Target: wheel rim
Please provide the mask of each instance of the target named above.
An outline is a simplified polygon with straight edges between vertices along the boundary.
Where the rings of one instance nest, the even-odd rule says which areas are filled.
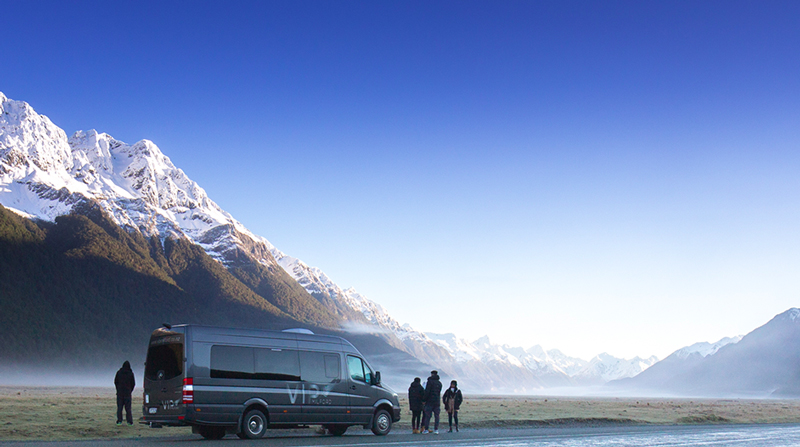
[[[389,429],[390,425],[390,421],[387,415],[385,414],[381,414],[378,416],[377,423],[378,429],[382,432],[386,431]]]
[[[248,429],[252,434],[256,435],[261,433],[263,429],[264,423],[263,419],[259,415],[255,415],[250,417],[248,421]]]

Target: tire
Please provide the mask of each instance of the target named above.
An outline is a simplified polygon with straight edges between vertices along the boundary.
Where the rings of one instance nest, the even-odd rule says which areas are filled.
[[[340,436],[344,435],[348,428],[348,426],[346,425],[328,425],[327,428],[330,434],[334,436]]]
[[[258,439],[264,437],[267,427],[267,419],[263,412],[257,409],[253,409],[246,413],[242,421],[242,432],[247,439]]]
[[[224,427],[211,426],[199,426],[198,429],[199,434],[204,438],[208,440],[217,440],[221,439],[225,436],[226,432]]]
[[[392,419],[388,411],[381,409],[376,412],[373,420],[372,431],[375,435],[382,436],[387,435],[391,431],[392,425]]]

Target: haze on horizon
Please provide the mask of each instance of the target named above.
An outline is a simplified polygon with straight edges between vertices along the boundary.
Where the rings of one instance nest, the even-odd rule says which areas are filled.
[[[487,334],[495,342],[527,347],[538,344],[586,359],[604,351],[620,357],[666,355],[682,346],[747,333],[798,302],[800,124],[799,4],[788,2],[609,2],[598,4],[582,2],[239,2],[233,6],[211,2],[114,3],[41,1],[4,4],[7,21],[0,90],[10,98],[26,101],[68,132],[93,128],[127,142],[151,139],[225,210],[286,253],[326,272],[337,284],[351,286],[418,330],[453,333],[471,340]]]

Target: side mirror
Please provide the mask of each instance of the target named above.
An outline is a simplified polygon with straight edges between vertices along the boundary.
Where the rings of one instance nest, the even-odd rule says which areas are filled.
[[[374,374],[373,381],[373,385],[380,385],[381,383],[381,376],[380,371],[376,371]]]

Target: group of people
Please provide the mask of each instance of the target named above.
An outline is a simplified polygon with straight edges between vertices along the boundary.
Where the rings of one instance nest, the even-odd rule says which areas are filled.
[[[420,377],[416,377],[410,386],[408,392],[410,409],[412,413],[412,433],[439,434],[440,411],[442,403],[448,415],[449,432],[453,432],[453,422],[455,422],[455,431],[458,432],[458,412],[463,399],[461,391],[457,386],[457,380],[452,380],[448,389],[441,395],[442,385],[437,371],[434,369],[423,388]],[[434,431],[430,430],[430,422],[432,415],[434,419]]]

